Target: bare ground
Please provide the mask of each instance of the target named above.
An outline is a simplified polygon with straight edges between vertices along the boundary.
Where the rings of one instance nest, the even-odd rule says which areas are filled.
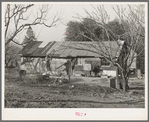
[[[71,82],[75,86],[70,88],[70,83],[54,84],[52,80],[53,79],[49,80],[43,79],[37,80],[37,77],[27,77],[22,81],[20,80],[18,75],[18,71],[11,69],[8,70],[6,70],[5,79],[5,107],[8,108],[143,108],[145,107],[144,100],[145,102],[144,80],[130,80],[129,83],[130,89],[129,91],[125,93],[119,90],[115,89],[109,87],[109,81],[105,79],[100,78],[82,77],[78,77],[74,76],[71,78]]]

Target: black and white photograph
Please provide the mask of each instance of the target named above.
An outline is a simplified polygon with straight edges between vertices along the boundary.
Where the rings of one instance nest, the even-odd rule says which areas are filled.
[[[147,60],[148,52],[148,29],[148,19],[147,2],[62,2],[44,2],[2,2],[2,48],[2,107],[2,112],[4,120],[22,120],[37,120],[51,120],[82,120],[145,120],[148,118],[147,113],[148,103],[148,69],[148,64]],[[40,113],[45,112],[45,114]]]

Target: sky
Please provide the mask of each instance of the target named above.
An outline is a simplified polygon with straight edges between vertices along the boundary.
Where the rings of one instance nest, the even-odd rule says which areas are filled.
[[[78,14],[85,17],[88,16],[85,13],[84,9],[91,11],[92,9],[91,5],[87,4],[88,5],[82,4],[62,4],[58,6],[56,5],[52,6],[55,7],[54,9],[56,8],[63,11],[62,18],[62,23],[57,26],[58,27],[49,28],[43,27],[42,31],[39,36],[39,40],[42,40],[43,38],[44,37],[48,37],[43,39],[46,41],[60,41],[64,39],[67,26],[65,25],[70,21],[77,21],[79,20],[74,17],[77,17],[77,13]],[[108,10],[110,11],[113,9],[109,8]],[[111,16],[111,19],[113,19],[113,16]],[[114,13],[110,12],[111,15]],[[107,8],[108,6],[110,7],[108,4]],[[38,33],[37,31],[36,33]]]
[[[53,17],[58,11],[58,15],[61,17],[61,21],[56,27],[48,28],[44,26],[39,25],[35,26],[32,26],[32,28],[38,41],[44,41],[45,44],[51,41],[60,41],[64,40],[66,29],[67,28],[66,24],[70,21],[78,21],[78,19],[76,19],[77,15],[78,14],[84,17],[87,17],[87,13],[86,15],[85,10],[88,10],[86,11],[91,12],[93,9],[91,5],[92,4],[81,3],[63,3],[61,4],[53,4],[47,16],[47,18]],[[105,7],[105,8],[110,16],[110,20],[112,21],[116,16],[116,15],[111,6],[111,4],[104,5]],[[23,41],[24,37],[26,34],[27,29],[25,29],[25,30],[21,32],[18,38],[21,41]],[[36,7],[31,10],[35,12],[34,13],[35,15],[37,12],[37,8],[39,7]],[[51,19],[50,19],[45,23],[47,24],[51,24]],[[93,4],[95,6],[98,4]],[[51,4],[48,5],[51,6]],[[40,5],[35,5],[38,6]]]
[[[66,29],[67,28],[66,24],[70,21],[76,21],[77,14],[81,15],[83,17],[87,17],[87,15],[85,12],[86,9],[89,13],[93,11],[94,10],[92,6],[90,5],[96,6],[102,3],[89,3],[85,2],[75,3],[76,2],[70,3],[72,2],[67,3],[63,2],[62,3],[58,2],[60,3],[51,3],[48,5],[52,7],[51,8],[49,12],[46,17],[47,21],[45,23],[50,25],[54,16],[58,13],[58,17],[59,15],[61,19],[61,21],[57,26],[50,28],[44,27],[46,26],[40,25],[32,26],[32,28],[38,41],[43,41],[45,44],[51,41],[60,41],[64,40]],[[110,21],[114,20],[116,18],[116,14],[112,8],[115,4],[114,2],[112,3],[104,3],[104,6],[107,12],[110,17]],[[39,10],[39,7],[42,5],[40,4],[35,4],[35,6],[30,9],[27,14],[31,13],[29,22],[33,19],[35,19],[36,16]],[[27,29],[26,29],[20,33],[17,38],[18,41],[19,39],[19,42],[22,42],[26,34]],[[122,5],[125,7],[126,5],[127,4]],[[120,3],[119,5],[121,5]]]

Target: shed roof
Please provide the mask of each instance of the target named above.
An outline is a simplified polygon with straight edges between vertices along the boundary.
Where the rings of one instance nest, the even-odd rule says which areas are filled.
[[[121,48],[119,47],[121,47],[118,43],[114,41],[115,42],[109,41],[105,41],[101,43],[95,42],[78,42],[64,41],[60,41],[54,42],[56,41],[50,42],[44,47],[42,48],[41,49],[40,44],[43,42],[39,41],[35,41],[28,44],[21,50],[20,54],[25,57],[29,56],[30,57],[44,57],[47,55],[51,56],[55,58],[66,58],[70,56],[73,57],[82,57],[86,58],[93,57],[103,57],[103,55],[107,55],[108,57],[109,53],[113,58],[117,56],[118,55]]]
[[[42,42],[43,41],[32,41],[26,45],[19,53],[19,54],[26,55],[31,55],[38,47]]]

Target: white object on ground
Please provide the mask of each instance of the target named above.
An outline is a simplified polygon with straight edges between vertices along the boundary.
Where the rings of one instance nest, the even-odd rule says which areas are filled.
[[[46,75],[46,73],[42,73],[42,75]]]
[[[81,74],[74,74],[74,76],[81,76]]]
[[[21,65],[20,69],[22,70],[26,70],[27,69],[24,63],[23,65]]]
[[[103,71],[102,75],[113,76],[113,77],[116,76],[116,71],[108,70],[103,70]]]
[[[90,71],[91,69],[91,64],[83,64],[83,70]]]

